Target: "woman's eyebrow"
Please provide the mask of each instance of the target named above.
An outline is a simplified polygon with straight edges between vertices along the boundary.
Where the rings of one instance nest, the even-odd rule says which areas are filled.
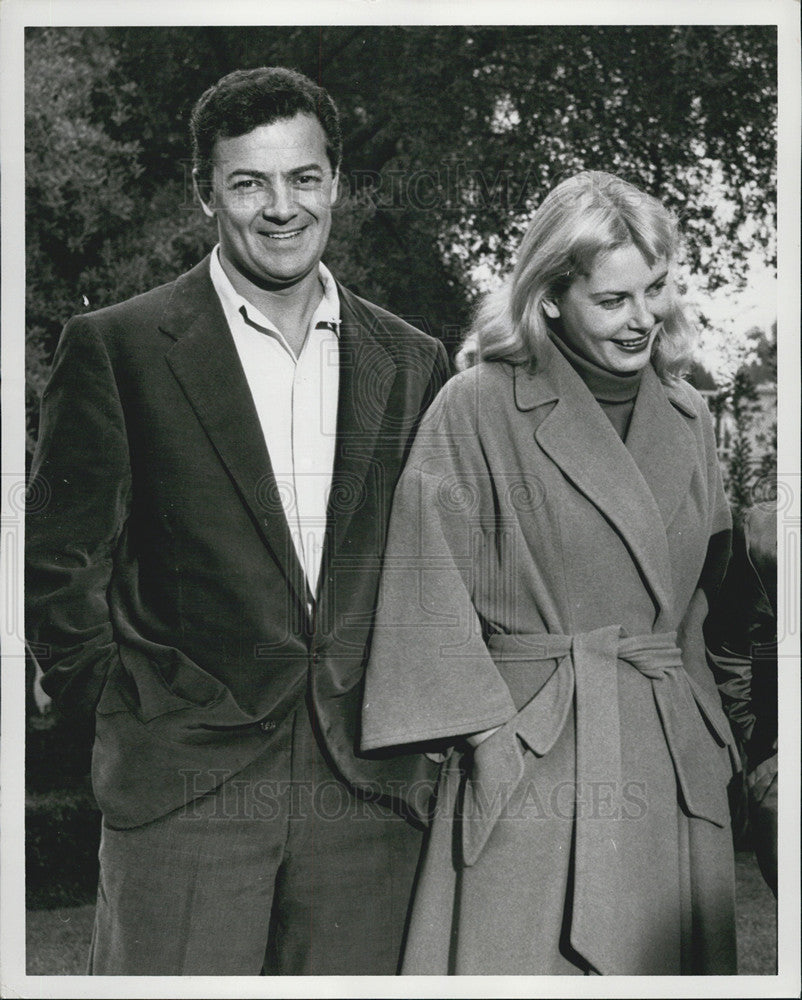
[[[614,296],[623,296],[630,293],[625,290],[618,290],[610,289],[606,290],[595,291],[590,293],[593,297]],[[668,277],[668,267],[666,270],[655,278],[646,288],[651,288],[663,281]]]
[[[650,288],[659,283],[663,281],[667,278],[669,271],[667,267],[663,272],[654,279],[648,287]]]

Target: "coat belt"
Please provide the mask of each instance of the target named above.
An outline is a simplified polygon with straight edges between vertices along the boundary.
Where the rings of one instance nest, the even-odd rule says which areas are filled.
[[[592,815],[580,807],[575,810],[575,872],[571,939],[573,947],[600,972],[615,972],[617,946],[609,929],[599,926],[599,913],[608,910],[626,880],[626,872],[620,870],[615,844],[622,797],[621,744],[618,693],[618,663],[624,661],[651,681],[657,711],[675,772],[680,800],[687,814],[723,827],[729,822],[728,804],[714,743],[729,747],[731,739],[720,705],[684,671],[675,631],[628,637],[618,625],[572,636],[545,634],[493,635],[487,646],[503,678],[505,662],[531,662],[534,672],[538,661],[558,660],[557,666],[535,696],[498,730],[476,748],[462,806],[463,863],[474,865],[523,776],[525,747],[537,756],[544,756],[558,740],[575,700],[577,789],[582,793],[596,786],[605,789],[604,815]]]

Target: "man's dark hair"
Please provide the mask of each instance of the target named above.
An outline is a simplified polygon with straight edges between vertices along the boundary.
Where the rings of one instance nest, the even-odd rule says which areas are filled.
[[[326,150],[333,172],[338,171],[342,153],[342,138],[337,107],[327,92],[301,73],[282,67],[261,67],[253,69],[233,71],[204,92],[193,109],[190,120],[193,151],[193,161],[200,190],[205,193],[210,188],[212,151],[217,140],[245,135],[258,127],[303,114],[311,115],[320,122],[326,137]]]

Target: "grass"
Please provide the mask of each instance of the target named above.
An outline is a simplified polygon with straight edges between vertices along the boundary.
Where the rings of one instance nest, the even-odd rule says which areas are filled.
[[[753,854],[749,852],[736,852],[736,926],[738,946],[738,969],[740,975],[775,975],[777,970],[777,918],[775,898],[763,880]]]
[[[94,917],[94,903],[82,906],[45,910],[28,911],[26,926],[27,975],[81,975],[85,973]]]
[[[88,779],[73,782],[62,788],[28,793],[26,797],[26,904],[29,910],[39,910],[74,907],[94,901],[97,886],[98,868],[97,854],[100,835],[101,817],[88,786]]]
[[[31,910],[27,916],[27,971],[29,975],[80,975],[85,973],[94,913],[93,904],[47,910]],[[752,853],[741,851],[736,854],[736,889],[739,972],[743,975],[773,975],[776,971],[776,911],[774,897],[763,881]]]

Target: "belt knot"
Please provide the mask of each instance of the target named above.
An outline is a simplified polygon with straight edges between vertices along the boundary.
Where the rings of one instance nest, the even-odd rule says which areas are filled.
[[[618,649],[618,657],[632,666],[650,680],[660,680],[671,674],[674,674],[683,667],[681,650],[676,644],[676,632],[665,632],[620,639]]]

